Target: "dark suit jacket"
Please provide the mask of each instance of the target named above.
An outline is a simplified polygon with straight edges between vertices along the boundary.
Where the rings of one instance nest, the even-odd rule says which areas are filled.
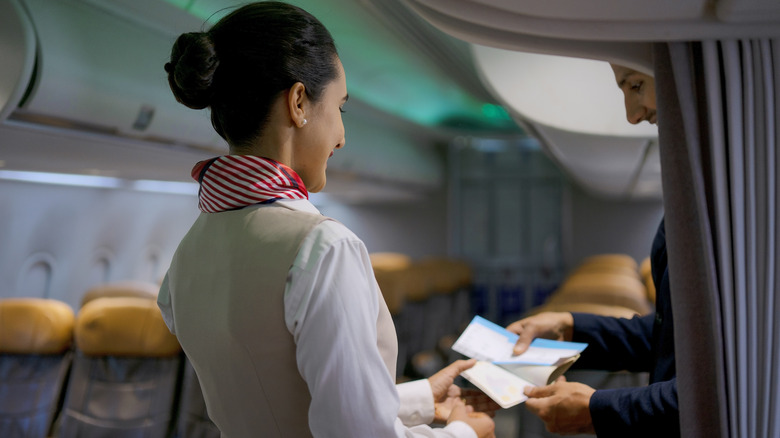
[[[650,373],[650,384],[645,387],[598,390],[593,394],[590,403],[590,410],[597,437],[676,437],[680,435],[674,353],[673,325],[668,272],[664,222],[662,220],[654,240],[651,255],[652,273],[657,292],[655,314],[627,319],[575,313],[573,341],[590,344],[575,365],[579,368],[610,370],[646,371]]]

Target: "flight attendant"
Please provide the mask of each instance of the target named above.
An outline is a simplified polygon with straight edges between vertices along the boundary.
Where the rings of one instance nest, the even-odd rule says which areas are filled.
[[[203,211],[179,245],[160,290],[158,302],[169,328],[176,334],[201,383],[209,415],[225,437],[492,437],[493,419],[464,405],[452,380],[475,362],[458,361],[428,379],[395,386],[397,340],[392,320],[377,285],[364,243],[342,224],[323,216],[308,200],[308,195],[325,187],[327,160],[346,144],[342,115],[348,97],[345,74],[331,35],[317,19],[298,7],[278,2],[251,3],[227,15],[206,32],[186,33],[177,38],[165,68],[173,94],[179,102],[193,109],[210,108],[212,126],[229,144],[229,154],[196,164],[191,176],[200,183],[199,208]],[[425,425],[437,415],[447,426],[433,429]]]

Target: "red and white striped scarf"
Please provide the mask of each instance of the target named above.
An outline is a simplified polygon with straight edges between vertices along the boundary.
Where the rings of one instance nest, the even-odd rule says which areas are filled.
[[[208,213],[212,213],[238,209],[251,205],[274,202],[279,199],[308,199],[308,193],[298,174],[287,166],[271,159],[247,155],[225,155],[197,163],[191,173],[192,177],[200,183],[199,198],[199,210]]]

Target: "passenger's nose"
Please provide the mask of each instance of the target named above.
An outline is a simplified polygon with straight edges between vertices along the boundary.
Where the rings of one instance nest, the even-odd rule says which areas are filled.
[[[637,124],[644,120],[646,109],[644,106],[639,104],[635,102],[632,102],[627,99],[625,103],[626,109],[626,116],[629,123],[633,124]]]

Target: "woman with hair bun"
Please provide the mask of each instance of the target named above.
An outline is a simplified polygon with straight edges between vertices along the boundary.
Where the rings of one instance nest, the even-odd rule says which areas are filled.
[[[225,437],[492,437],[494,421],[461,402],[459,389],[452,384],[456,376],[475,362],[459,360],[428,379],[396,386],[394,382],[397,342],[392,320],[377,285],[364,243],[343,225],[323,216],[308,200],[308,194],[324,188],[327,159],[346,142],[341,114],[348,97],[344,71],[331,36],[318,20],[298,7],[278,2],[251,3],[230,13],[206,32],[182,34],[177,40],[165,68],[173,94],[179,102],[193,109],[210,108],[213,127],[229,144],[229,154],[196,164],[191,175],[200,183],[199,206],[202,212],[177,249],[160,290],[158,302],[168,327],[175,333],[199,377],[209,415]],[[425,425],[435,417],[448,425],[434,429]]]

